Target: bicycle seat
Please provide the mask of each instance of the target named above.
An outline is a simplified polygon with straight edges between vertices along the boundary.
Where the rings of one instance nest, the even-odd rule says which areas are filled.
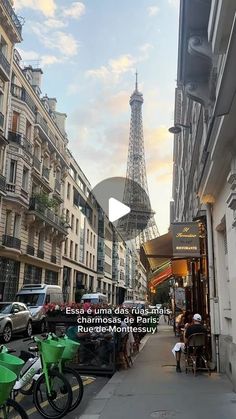
[[[37,356],[32,353],[27,351],[22,350],[20,353],[20,356],[19,356],[22,360],[26,362],[31,358],[35,358]]]

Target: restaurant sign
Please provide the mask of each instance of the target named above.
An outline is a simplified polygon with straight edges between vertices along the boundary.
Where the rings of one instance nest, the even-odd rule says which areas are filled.
[[[188,222],[184,223],[172,223],[173,247],[173,257],[199,257],[200,253],[199,232],[198,223],[194,222]]]

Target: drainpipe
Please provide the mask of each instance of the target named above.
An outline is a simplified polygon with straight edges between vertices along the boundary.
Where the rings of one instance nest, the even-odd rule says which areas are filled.
[[[207,227],[207,235],[208,257],[208,264],[209,286],[210,313],[211,325],[212,361],[216,367],[218,373],[220,368],[219,357],[219,326],[218,303],[218,299],[216,289],[215,277],[214,254],[213,239],[212,216],[212,203],[206,203]]]

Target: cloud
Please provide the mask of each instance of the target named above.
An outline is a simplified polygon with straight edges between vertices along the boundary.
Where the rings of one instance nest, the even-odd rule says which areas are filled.
[[[27,62],[29,61],[33,62],[37,61],[37,65],[41,67],[49,66],[50,65],[60,63],[64,60],[63,59],[55,56],[53,55],[41,55],[37,52],[32,50],[27,51],[20,49],[18,49],[21,56],[23,62]]]
[[[73,2],[71,6],[64,9],[63,13],[64,15],[65,16],[70,18],[79,19],[85,14],[85,5],[81,2]]]
[[[149,6],[147,10],[148,10],[148,14],[151,18],[152,17],[158,14],[160,10],[158,6]]]
[[[36,35],[44,46],[49,49],[55,49],[60,51],[61,55],[67,57],[71,57],[76,55],[78,51],[78,43],[72,34],[61,31],[53,31],[48,28],[44,27],[40,24],[33,24],[31,28]]]
[[[48,19],[44,21],[44,25],[47,25],[45,26],[51,29],[58,29],[66,26],[66,23],[63,21],[59,19],[49,18],[51,19]]]
[[[19,10],[23,8],[30,8],[34,10],[40,11],[42,13],[46,16],[51,17],[53,17],[56,11],[57,7],[55,1],[56,0],[15,0],[14,2],[14,6],[15,6],[17,10]]]
[[[141,53],[137,61],[145,61],[149,58],[150,54],[150,52],[154,47],[150,43],[146,43],[142,45],[139,48],[139,49]]]
[[[128,72],[135,72],[135,65],[139,60],[134,58],[131,54],[124,54],[114,59],[109,59],[108,64],[95,69],[91,69],[86,71],[85,76],[88,77],[106,82],[113,82],[117,83],[120,79],[122,75]]]

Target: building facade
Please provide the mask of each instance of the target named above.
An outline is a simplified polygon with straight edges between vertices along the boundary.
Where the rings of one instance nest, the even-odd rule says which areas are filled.
[[[69,160],[69,173],[66,182],[66,186],[64,190],[64,203],[66,210],[66,217],[70,226],[66,240],[63,247],[63,292],[66,301],[79,301],[83,292],[96,292],[98,287],[97,276],[97,256],[98,236],[97,232],[98,228],[98,213],[96,201],[90,193],[91,189],[91,185],[70,152],[68,152]]]
[[[13,299],[18,289],[24,284],[45,282],[60,285],[62,281],[62,271],[61,248],[67,234],[68,227],[64,213],[64,182],[69,169],[68,158],[66,149],[68,141],[65,130],[65,123],[66,115],[57,111],[55,98],[41,97],[41,83],[42,69],[29,67],[21,69],[21,57],[16,51],[14,52],[10,91],[10,107],[7,128],[8,144],[5,169],[6,183],[6,195],[3,199],[0,227],[1,245],[0,253],[1,283],[1,299],[7,301]]]
[[[6,190],[5,168],[6,162],[7,135],[9,102],[10,98],[10,84],[13,62],[13,52],[15,44],[20,43],[22,39],[21,34],[22,30],[22,26],[20,21],[13,10],[11,2],[7,0],[5,1],[0,1],[0,219],[1,217],[2,197],[5,196]]]
[[[235,1],[212,1],[182,0],[180,4],[180,25],[177,85],[175,103],[175,123],[179,128],[174,140],[174,173],[173,177],[174,221],[192,221],[198,219],[205,220],[207,234],[208,272],[208,293],[211,323],[213,360],[220,371],[226,372],[236,388],[236,307],[234,303],[236,296],[236,271],[235,258],[236,238],[235,219],[236,201],[235,190],[236,168],[236,151],[235,147],[236,127],[235,116],[236,104],[235,93],[236,89],[235,72],[236,36]]]

